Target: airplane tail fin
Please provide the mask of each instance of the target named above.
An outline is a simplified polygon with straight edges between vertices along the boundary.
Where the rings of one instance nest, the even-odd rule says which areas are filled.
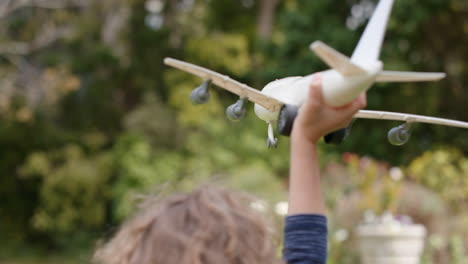
[[[351,58],[352,62],[358,65],[365,66],[374,64],[378,60],[380,53],[381,47],[384,37],[388,20],[393,4],[394,0],[380,0],[356,48]]]
[[[350,76],[357,75],[365,73],[365,72],[362,68],[351,62],[349,58],[341,53],[320,41],[315,41],[310,45],[310,49],[330,67],[336,70],[344,76]]]
[[[440,73],[436,72],[432,73],[418,72],[411,72],[391,71],[383,71],[377,75],[376,82],[408,82],[431,81],[437,81],[445,78],[446,74],[444,73]]]

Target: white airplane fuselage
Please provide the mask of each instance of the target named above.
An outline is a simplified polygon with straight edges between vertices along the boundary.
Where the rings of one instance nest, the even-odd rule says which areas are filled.
[[[316,74],[321,74],[322,92],[325,103],[334,107],[339,107],[347,104],[355,99],[364,91],[370,88],[374,83],[378,74],[382,71],[383,66],[382,62],[378,61],[369,67],[364,68],[365,73],[358,75],[353,75],[349,77],[344,76],[337,71],[332,69],[326,71],[305,76],[288,77],[270,82],[263,88],[261,92],[285,103],[300,107],[304,103],[308,96],[309,88],[312,80]],[[271,112],[256,103],[254,109],[256,115],[261,119],[267,122],[276,121],[280,112]]]

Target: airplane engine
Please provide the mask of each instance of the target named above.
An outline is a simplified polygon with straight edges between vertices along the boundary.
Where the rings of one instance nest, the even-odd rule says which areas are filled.
[[[391,145],[400,146],[406,143],[407,143],[411,136],[410,125],[411,124],[408,123],[395,127],[389,130],[388,135],[388,139]]]
[[[226,112],[227,117],[231,120],[240,120],[244,118],[245,118],[246,114],[245,103],[245,99],[239,99],[237,102],[227,107]]]
[[[344,128],[330,133],[324,136],[324,139],[325,143],[329,144],[333,144],[337,145],[341,144],[346,137],[348,133],[348,128]]]
[[[203,104],[208,102],[210,97],[209,90],[209,88],[211,84],[211,80],[208,80],[204,82],[198,87],[193,90],[190,95],[190,100],[191,100],[193,104]]]
[[[293,126],[294,121],[298,113],[298,107],[293,105],[285,104],[281,110],[278,117],[277,126],[277,130],[279,134],[286,136],[290,136]],[[349,133],[351,125],[347,128],[344,128],[330,133],[324,136],[325,143],[330,144],[334,144],[338,145],[344,140]]]
[[[292,129],[294,121],[298,113],[298,107],[294,105],[286,104],[280,110],[277,122],[277,130],[279,134],[286,136],[290,136]]]

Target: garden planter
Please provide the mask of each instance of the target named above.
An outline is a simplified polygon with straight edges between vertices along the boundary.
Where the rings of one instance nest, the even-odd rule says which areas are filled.
[[[362,264],[419,264],[424,246],[424,239],[427,231],[423,225],[408,223],[403,223],[397,220],[392,215],[385,215],[382,217],[376,218],[372,221],[362,224],[357,228],[356,233],[359,243],[359,248]]]

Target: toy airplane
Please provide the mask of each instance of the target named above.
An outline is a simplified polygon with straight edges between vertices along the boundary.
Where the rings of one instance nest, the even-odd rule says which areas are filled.
[[[349,58],[323,43],[319,41],[313,42],[309,48],[332,69],[322,72],[322,90],[325,102],[329,105],[337,107],[342,106],[352,101],[364,91],[368,89],[376,82],[399,82],[436,81],[445,77],[445,73],[432,73],[384,71],[382,62],[378,59],[387,23],[393,4],[393,0],[380,0],[351,58]],[[206,79],[204,83],[192,91],[190,97],[193,103],[198,104],[206,103],[209,98],[209,87],[212,83],[241,97],[238,101],[227,108],[226,113],[229,118],[237,120],[243,118],[246,112],[245,108],[246,100],[255,103],[255,114],[261,119],[268,123],[268,133],[267,146],[277,146],[277,139],[274,135],[273,123],[277,121],[277,130],[280,134],[289,136],[297,111],[307,97],[308,90],[313,74],[302,77],[289,77],[270,82],[260,91],[236,81],[225,75],[185,62],[166,57],[164,63],[168,65]],[[391,129],[388,134],[389,142],[395,145],[401,145],[409,141],[411,124],[418,122],[468,128],[468,123],[459,121],[408,114],[377,111],[360,110],[354,117],[359,118],[395,120],[406,122],[402,125]],[[347,134],[347,129],[343,129],[326,135],[324,140],[328,143],[340,143]]]

